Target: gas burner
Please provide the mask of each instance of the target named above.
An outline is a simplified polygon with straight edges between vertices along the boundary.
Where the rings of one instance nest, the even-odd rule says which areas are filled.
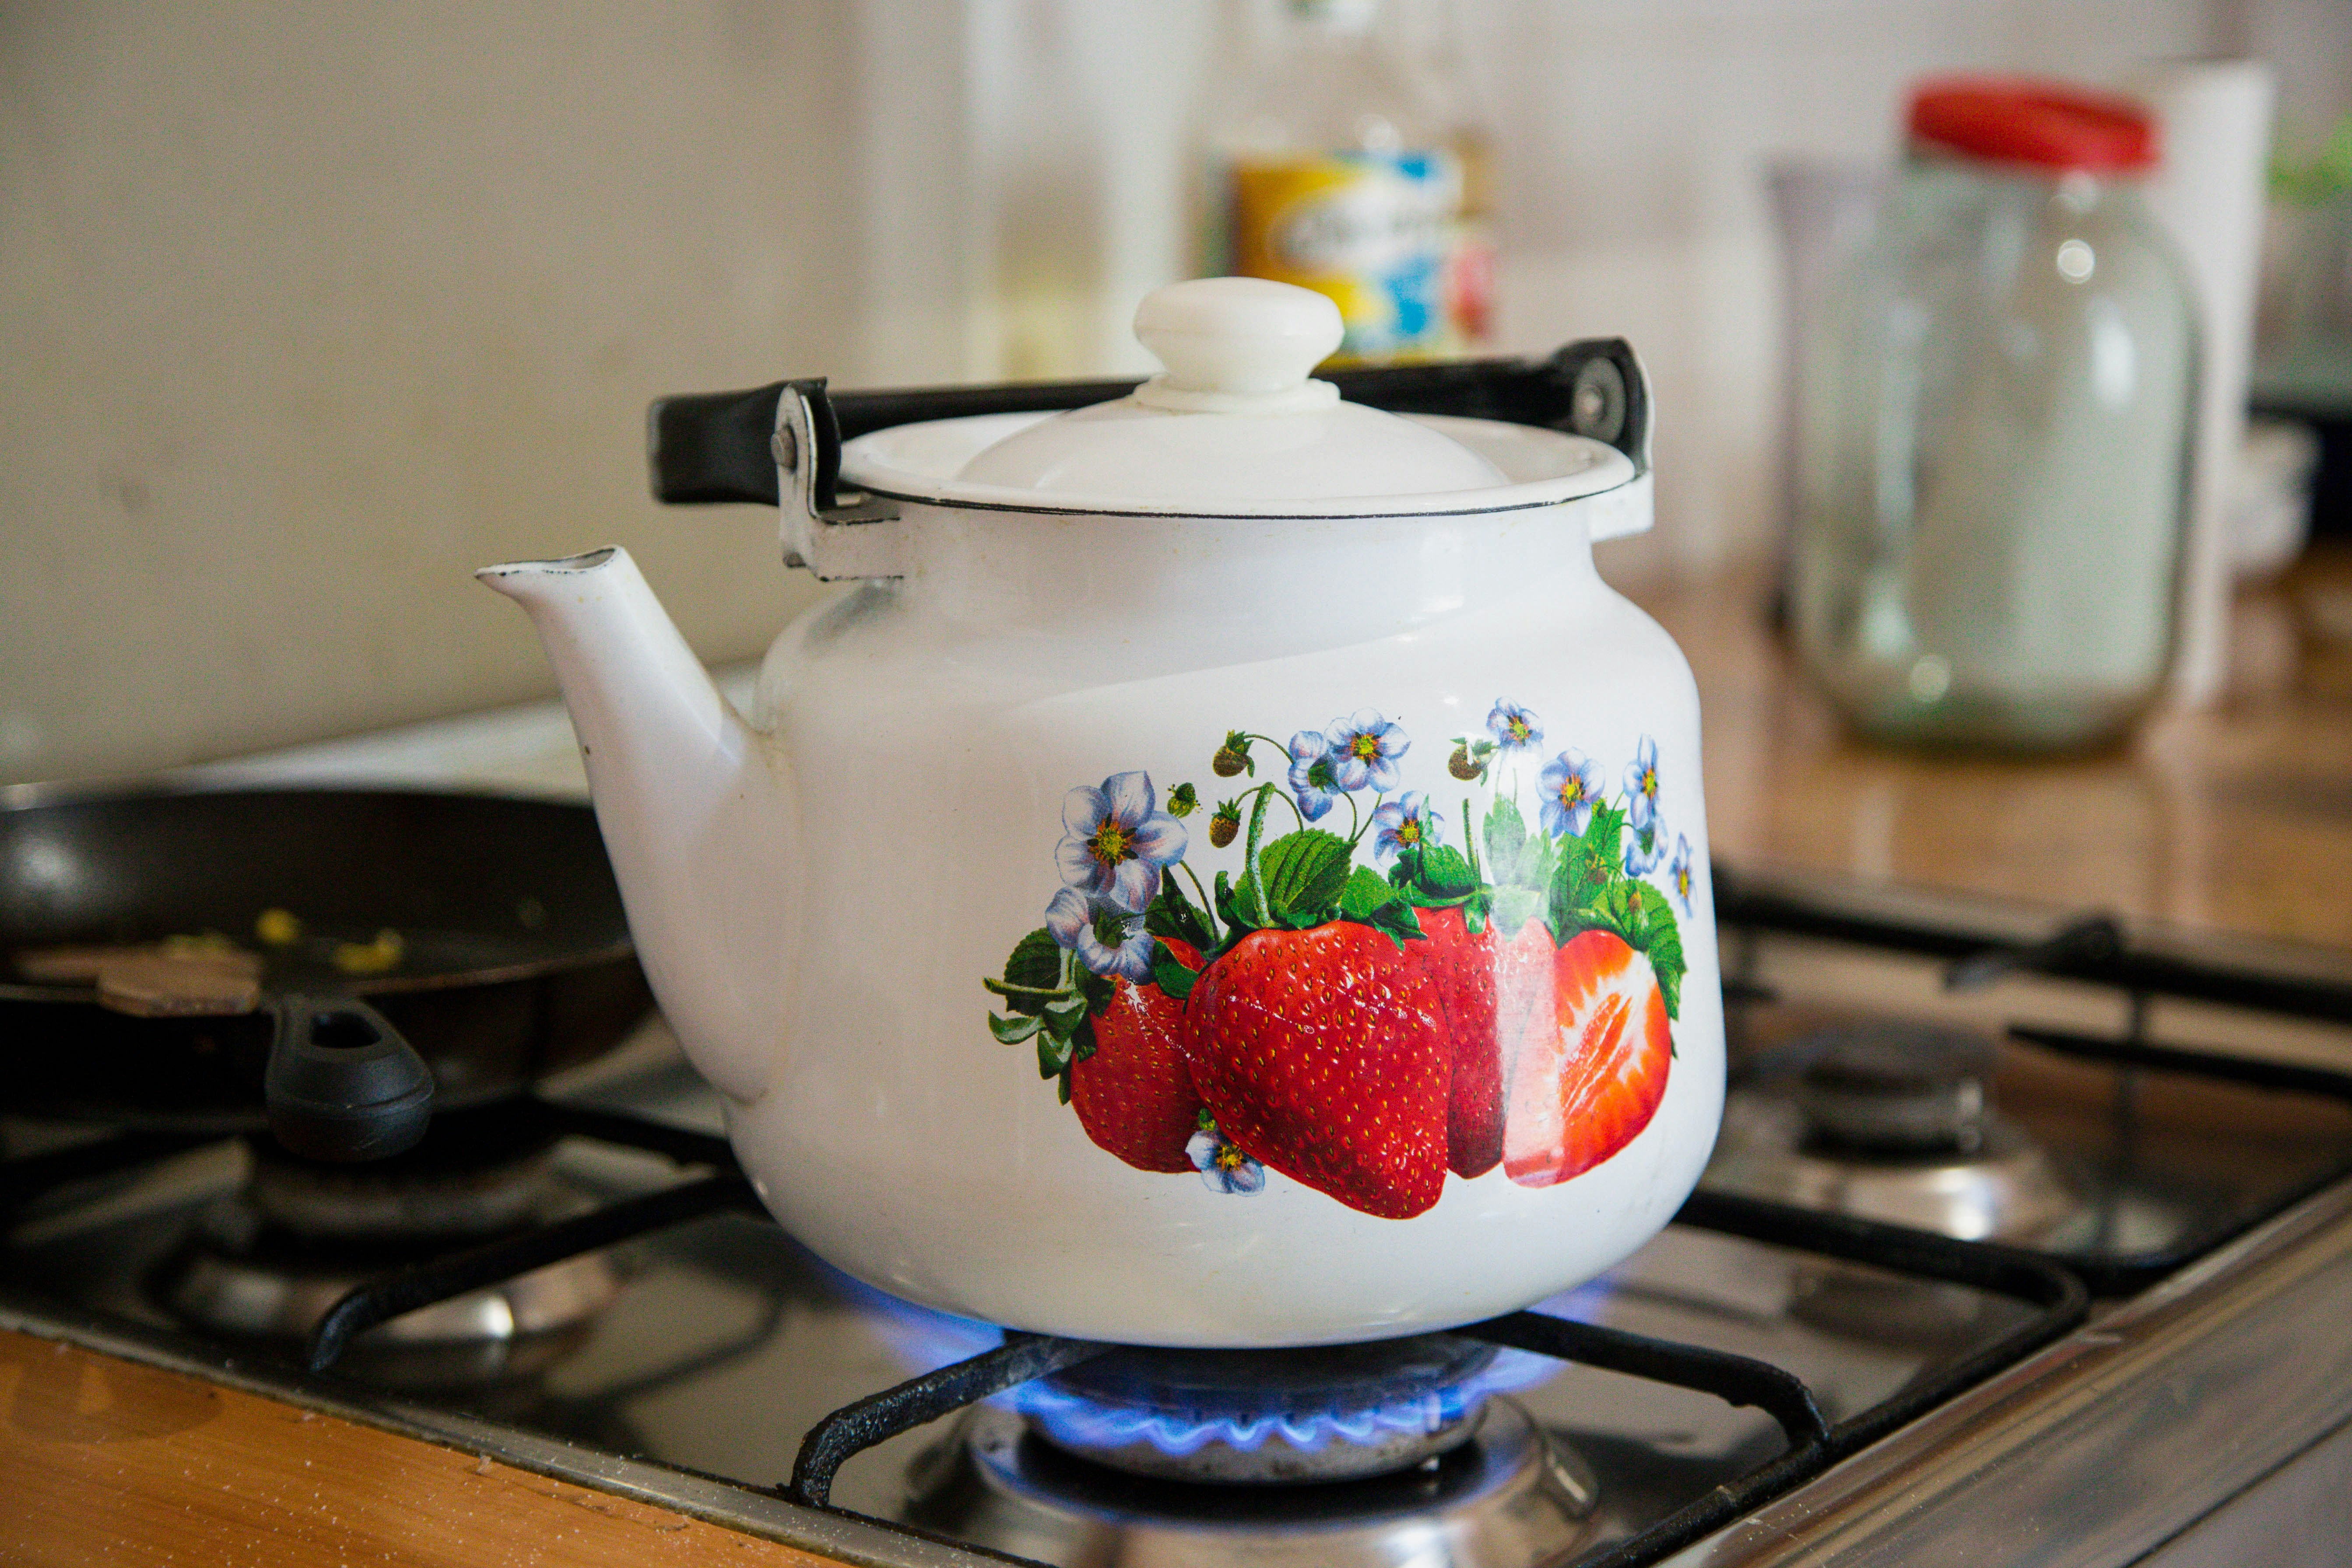
[[[1268,1352],[1132,1348],[1117,1351],[1013,1391],[1006,1398],[1045,1441],[1082,1458],[1134,1475],[1220,1485],[1289,1485],[1349,1480],[1411,1468],[1462,1445],[1474,1436],[1498,1352],[1490,1346],[1442,1334],[1392,1341]]]
[[[239,1337],[297,1340],[306,1337],[337,1300],[399,1261],[398,1253],[322,1251],[315,1242],[298,1241],[256,1222],[251,1209],[233,1198],[207,1212],[191,1243],[163,1268],[156,1286],[158,1295],[176,1314],[193,1324]],[[480,1290],[414,1310],[370,1331],[367,1347],[505,1343],[583,1323],[615,1299],[623,1279],[609,1256],[598,1251],[562,1261]]]
[[[1733,1093],[1707,1182],[1716,1187],[1972,1240],[2044,1242],[2083,1206],[2046,1152],[1995,1107],[1989,1089],[1999,1061],[1993,1041],[1966,1031],[1898,1019],[1822,1027],[1770,1054],[1752,1085]]]
[[[1489,1397],[1455,1444],[1406,1469],[1354,1480],[1295,1485],[1224,1487],[1165,1481],[1117,1473],[1041,1441],[1028,1418],[988,1405],[973,1410],[958,1433],[926,1454],[914,1468],[911,1522],[1016,1555],[1062,1563],[1178,1562],[1205,1566],[1308,1561],[1333,1568],[1411,1563],[1429,1568],[1486,1568],[1558,1560],[1580,1543],[1598,1498],[1592,1473],[1579,1457],[1542,1431],[1515,1402]]]
[[[1985,1146],[1991,1115],[1987,1087],[1997,1067],[1997,1049],[1990,1038],[1961,1030],[1883,1020],[1822,1030],[1800,1043],[1796,1099],[1813,1144],[1871,1158],[1975,1153]]]
[[[551,1139],[522,1128],[497,1131],[477,1116],[457,1116],[407,1154],[364,1165],[329,1165],[289,1156],[263,1137],[247,1140],[246,1179],[236,1192],[206,1207],[187,1241],[150,1281],[155,1296],[184,1321],[227,1335],[280,1341],[303,1340],[347,1291],[392,1269],[547,1225],[579,1209],[554,1176]],[[477,1383],[520,1375],[542,1363],[618,1295],[622,1276],[610,1254],[597,1250],[508,1279],[494,1286],[415,1310],[378,1326],[355,1347],[380,1379],[411,1386]]]
[[[330,1165],[289,1156],[266,1139],[250,1141],[251,1165],[242,1196],[258,1220],[297,1235],[335,1241],[386,1240],[457,1242],[511,1231],[543,1216],[557,1195],[551,1146],[530,1148],[478,1164],[438,1163],[416,1167],[396,1160],[379,1165]]]

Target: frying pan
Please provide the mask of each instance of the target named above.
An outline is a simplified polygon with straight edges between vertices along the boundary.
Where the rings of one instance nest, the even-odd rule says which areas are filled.
[[[89,794],[0,790],[0,1110],[163,1131],[239,1132],[265,1126],[264,1068],[278,1089],[328,1088],[357,1060],[395,1079],[403,1037],[431,1077],[434,1107],[457,1109],[516,1094],[544,1074],[601,1056],[641,1023],[652,1005],[592,810],[584,806],[496,795],[338,789],[151,789]],[[240,1016],[133,1017],[98,1005],[94,987],[29,981],[15,955],[61,945],[146,943],[215,932],[263,955],[264,1009]],[[385,929],[401,933],[402,960],[385,973],[351,974],[331,962],[338,942],[370,943]],[[299,942],[273,948],[257,940],[257,919],[267,910],[291,910],[303,926]]]

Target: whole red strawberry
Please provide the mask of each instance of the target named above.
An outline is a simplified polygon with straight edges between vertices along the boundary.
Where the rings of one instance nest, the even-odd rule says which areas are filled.
[[[1304,931],[1254,931],[1202,974],[1186,1005],[1185,1047],[1194,1083],[1224,1137],[1250,1156],[1362,1212],[1398,1219],[1420,1214],[1437,1201],[1444,1181],[1450,1066],[1436,986],[1390,937],[1364,924],[1336,921]]]
[[[1473,936],[1458,908],[1419,910],[1419,922],[1426,941],[1406,942],[1405,957],[1429,976],[1436,990],[1448,1044],[1450,1077],[1447,1138],[1448,1167],[1465,1179],[1478,1176],[1494,1168],[1502,1159],[1505,1108],[1503,1048],[1496,1028],[1496,965],[1501,946],[1491,928]]]
[[[1118,977],[1111,1001],[1092,1019],[1096,1052],[1072,1068],[1071,1102],[1090,1139],[1129,1164],[1146,1171],[1191,1173],[1193,1169],[1185,1146],[1196,1130],[1202,1101],[1193,1086],[1181,1040],[1184,1006],[1153,984],[1139,984]],[[1185,967],[1198,969],[1202,957],[1192,946],[1171,938],[1165,945]]]
[[[1559,950],[1551,966],[1549,1008],[1537,986],[1528,994],[1528,1026],[1511,1069],[1504,1163],[1512,1181],[1541,1187],[1570,1179],[1615,1154],[1648,1124],[1663,1098],[1671,1064],[1671,1040],[1664,999],[1648,958],[1612,933],[1596,930],[1579,934]]]

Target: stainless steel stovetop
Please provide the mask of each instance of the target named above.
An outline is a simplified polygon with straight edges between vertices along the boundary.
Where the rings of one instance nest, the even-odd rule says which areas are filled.
[[[1394,1476],[1306,1488],[1212,1488],[1134,1478],[1066,1457],[1027,1433],[1019,1389],[886,1437],[842,1463],[820,1509],[788,1496],[804,1436],[843,1407],[1000,1346],[998,1331],[898,1303],[830,1269],[764,1219],[714,1200],[605,1251],[393,1321],[321,1374],[302,1371],[300,1344],[189,1327],[187,1314],[255,1329],[301,1323],[377,1264],[364,1246],[314,1257],[303,1290],[245,1268],[310,1206],[373,1201],[288,1185],[236,1142],[213,1143],[37,1196],[0,1250],[0,1322],[253,1384],[864,1563],[980,1562],[971,1546],[1059,1565],[1171,1562],[2057,1563],[2342,1561],[2352,1547],[2311,1521],[2352,1492],[2352,973],[2328,957],[2174,942],[2009,910],[1745,882],[1722,875],[1736,1090],[1715,1167],[1691,1215],[1603,1279],[1537,1310],[1626,1333],[1769,1363],[1809,1388],[1830,1431],[1796,1460],[1780,1418],[1668,1382],[1507,1349],[1484,1374],[1495,1392],[1470,1442]],[[661,1153],[572,1134],[532,1164],[529,1205],[548,1221],[663,1200],[699,1172]],[[655,1032],[556,1096],[566,1104],[715,1132],[714,1101]],[[1885,1075],[1884,1043],[1831,1055],[1893,1018],[1914,1041],[1932,1024],[1960,1065],[1924,1084]],[[1976,1252],[1867,1225],[1776,1230],[1746,1198],[1832,1207],[1988,1242]],[[1968,1123],[1916,1149],[1872,1141],[1888,1105]],[[20,1157],[83,1134],[16,1125],[6,1152]]]

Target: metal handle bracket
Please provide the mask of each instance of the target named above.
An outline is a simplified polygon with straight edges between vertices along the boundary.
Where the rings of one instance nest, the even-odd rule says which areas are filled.
[[[900,516],[895,503],[839,489],[840,436],[823,377],[781,383],[769,447],[775,469],[782,556],[786,565],[808,568],[821,582],[883,578],[903,575]]]

